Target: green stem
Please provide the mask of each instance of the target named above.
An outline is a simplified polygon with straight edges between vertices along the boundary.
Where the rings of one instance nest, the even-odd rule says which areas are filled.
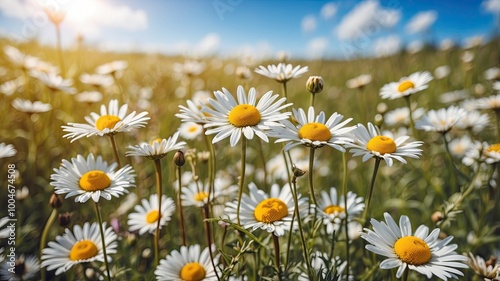
[[[454,162],[453,157],[449,149],[449,143],[446,137],[446,133],[444,133],[442,134],[444,141],[444,145],[447,153],[447,157],[450,164],[453,168],[453,174],[452,172],[451,182],[452,192],[455,193],[457,189],[458,182],[457,177],[457,167],[456,167]]]
[[[344,198],[344,207],[345,219],[344,228],[345,232],[346,252],[346,275],[345,280],[348,280],[349,273],[350,259],[350,246],[348,232],[348,212],[347,203],[348,199],[347,192],[347,183],[346,185],[347,177],[347,161],[345,153],[342,153],[343,167],[343,172],[342,187]]]
[[[309,179],[309,189],[311,201],[312,203],[315,207],[316,209],[316,200],[314,190],[313,176],[314,160],[315,148],[311,147],[310,149],[309,166],[308,181]]]
[[[287,92],[287,81],[283,81],[282,83],[282,87],[283,95],[288,101]],[[288,108],[287,110],[289,110]]]
[[[274,244],[275,254],[275,259],[277,270],[278,276],[278,280],[281,281],[282,279],[282,274],[280,262],[280,256],[279,241],[279,237],[277,236],[273,233],[272,235]]]
[[[177,197],[179,213],[180,230],[182,239],[183,246],[186,246],[186,239],[185,232],[184,219],[182,203],[182,196],[181,198],[182,190],[182,184],[181,175],[182,177],[181,167],[177,167],[177,174],[178,184],[179,188]],[[194,174],[194,169],[193,172]]]
[[[413,134],[413,136],[416,140],[418,138],[417,136],[417,132],[416,130],[414,121],[412,111],[411,104],[410,95],[404,97],[405,100],[409,111],[410,127]]]
[[[312,108],[314,106],[315,98],[315,94],[311,94],[310,105]]]
[[[49,231],[53,224],[56,219],[58,213],[56,208],[53,208],[50,215],[45,224],[42,233],[40,241],[39,252],[39,257],[41,261],[42,254],[42,250],[44,249]],[[43,281],[47,280],[46,279],[46,273],[45,268],[41,267],[41,276]]]
[[[404,272],[402,277],[402,281],[406,281],[408,280],[409,272],[409,268],[406,268]]]
[[[241,201],[243,190],[245,177],[246,159],[246,139],[247,138],[243,137],[241,139],[242,143],[241,150],[241,173],[239,181],[238,201],[237,204],[237,221],[238,225],[241,225],[240,220],[240,213]]]
[[[309,280],[313,280],[313,272],[311,266],[311,264],[309,258],[309,251],[308,251],[303,230],[302,223],[300,215],[298,200],[296,182],[296,177],[294,176],[292,183],[293,188],[291,189],[293,198],[294,198],[295,210],[295,214],[297,218],[298,226],[301,240],[302,248],[304,259],[306,263]]]
[[[207,148],[209,151],[209,180],[208,201],[209,202],[213,202],[210,200],[212,200],[211,196],[213,195],[214,184],[215,176],[215,154],[214,147],[208,136],[204,131],[204,136]]]
[[[262,163],[263,174],[264,178],[263,182],[265,190],[267,190],[267,174],[266,163],[266,159],[264,153],[264,151],[261,139],[258,139],[259,151],[259,156]]]
[[[116,163],[118,164],[118,168],[122,167],[121,166],[121,163],[115,139],[113,134],[110,134],[110,139],[114,155]]]
[[[205,230],[207,243],[209,251],[209,253],[211,261],[217,280],[221,280],[218,274],[216,265],[214,260],[213,253],[212,244],[211,231],[210,222],[207,220],[210,216],[210,209],[208,204],[205,204],[202,209],[202,211],[204,219]]]
[[[496,121],[497,133],[497,140],[500,141],[500,110],[495,110],[494,112],[495,112],[496,120],[497,122]]]
[[[376,161],[375,164],[374,169],[370,183],[370,185],[368,195],[366,199],[366,204],[365,209],[363,215],[363,220],[362,218],[363,225],[365,225],[367,221],[367,217],[369,210],[370,205],[373,193],[374,185],[378,170],[382,158],[376,157],[375,156]]]
[[[157,187],[158,205],[158,216],[156,228],[154,238],[154,246],[155,264],[158,265],[160,260],[159,255],[159,245],[160,229],[160,225],[162,213],[161,202],[162,204],[162,179],[161,164],[160,159],[156,159],[155,161],[154,159],[156,171],[156,183]]]
[[[100,209],[98,203],[94,201],[95,210],[97,217],[100,230],[100,234],[101,238],[103,252],[105,265],[106,269],[107,277],[108,280],[111,281],[111,277],[108,260],[107,257],[106,249],[106,245],[102,219]]]

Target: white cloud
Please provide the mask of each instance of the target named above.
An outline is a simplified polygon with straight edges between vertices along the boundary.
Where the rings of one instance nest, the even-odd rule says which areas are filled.
[[[206,35],[197,43],[197,44],[194,48],[194,52],[195,56],[205,56],[214,54],[219,49],[220,45],[220,36],[216,33],[210,33]]]
[[[336,30],[336,33],[340,40],[352,40],[362,36],[370,36],[382,29],[390,28],[398,23],[401,17],[401,12],[397,10],[383,8],[377,0],[368,0],[360,3],[344,16]]]
[[[88,37],[94,37],[100,34],[101,28],[115,28],[133,31],[146,29],[148,25],[148,18],[145,10],[134,10],[128,6],[117,4],[112,4],[106,1],[94,0],[66,1],[68,0],[48,0],[44,1],[32,0],[20,0],[16,1],[8,0],[0,0],[0,12],[6,16],[24,20],[35,28],[41,28],[46,25],[50,24],[43,10],[44,6],[51,10],[58,11],[65,11],[66,15],[63,24]]]
[[[334,2],[331,2],[324,4],[321,9],[321,16],[325,19],[330,19],[336,14],[337,10],[337,6]]]
[[[487,11],[494,14],[500,14],[500,0],[486,0],[481,3],[482,7]]]
[[[407,30],[409,34],[424,32],[430,28],[434,23],[437,19],[438,13],[433,10],[429,10],[431,11],[426,11],[417,13],[416,15],[411,18],[409,22],[406,26],[406,30]]]
[[[317,24],[316,18],[314,16],[310,15],[306,16],[302,19],[301,27],[302,25],[302,31],[307,33],[315,31]]]
[[[248,60],[256,60],[256,61],[271,57],[275,54],[271,45],[268,41],[262,41],[260,42],[243,45],[234,51],[232,55],[237,58],[245,58]]]
[[[374,42],[374,51],[375,55],[380,57],[383,56],[388,56],[393,54],[397,52],[401,49],[401,40],[398,36],[394,35],[390,35],[390,36],[379,38]]]
[[[329,42],[327,38],[325,37],[318,37],[318,38],[311,39],[307,45],[306,56],[312,58],[318,58],[323,56],[328,47]]]

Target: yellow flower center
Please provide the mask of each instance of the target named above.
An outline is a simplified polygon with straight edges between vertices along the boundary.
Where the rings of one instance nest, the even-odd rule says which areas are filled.
[[[105,128],[112,129],[113,129],[116,124],[121,120],[120,118],[114,115],[104,115],[100,117],[97,120],[95,125],[98,130],[104,130]]]
[[[300,138],[303,139],[307,139],[313,141],[327,141],[331,139],[332,135],[329,129],[325,125],[320,123],[312,122],[313,123],[308,123],[304,125],[300,128],[298,133]]]
[[[257,221],[267,223],[271,223],[279,220],[283,218],[288,215],[288,207],[284,202],[277,198],[270,198],[264,200],[257,205],[254,211],[254,216]]]
[[[366,148],[371,151],[375,151],[381,154],[394,153],[397,149],[397,147],[393,139],[389,137],[383,136],[375,136],[367,143]]]
[[[180,274],[180,278],[183,280],[188,281],[199,281],[204,279],[206,275],[206,271],[202,265],[196,262],[190,262],[192,263],[188,263],[182,267]]]
[[[326,207],[325,207],[323,211],[328,214],[343,213],[345,209],[342,207],[334,205],[330,205]]]
[[[188,132],[193,133],[198,131],[198,127],[197,125],[193,125],[188,128]]]
[[[498,144],[493,144],[489,146],[486,150],[486,152],[491,152],[496,153],[500,152],[500,143],[496,143]]]
[[[94,191],[101,190],[105,189],[111,185],[111,181],[107,174],[102,171],[98,170],[93,170],[86,173],[81,177],[79,182],[80,188],[86,191]]]
[[[153,140],[150,142],[150,145],[153,145],[155,142],[160,143],[162,142],[162,139],[161,138],[157,138]]]
[[[414,83],[408,80],[406,80],[402,82],[398,85],[398,91],[401,93],[411,88],[413,88],[415,87]]]
[[[425,241],[417,237],[413,236],[406,236],[398,239],[394,245],[394,250],[396,254],[402,261],[415,266],[423,265],[429,262],[431,258],[431,252],[429,247]]]
[[[146,221],[150,224],[151,224],[158,221],[159,217],[159,211],[157,210],[152,210],[148,212],[146,216]]]
[[[73,261],[84,260],[91,258],[97,255],[98,251],[97,247],[92,241],[88,240],[82,240],[77,242],[72,246],[72,247],[69,254],[69,258]]]
[[[229,122],[236,127],[240,127],[253,126],[257,125],[261,120],[261,115],[258,109],[252,105],[246,104],[241,104],[236,106],[229,112],[228,119]]]
[[[195,200],[198,201],[202,201],[206,199],[207,197],[208,199],[208,193],[201,191],[203,192],[198,192],[195,196]]]

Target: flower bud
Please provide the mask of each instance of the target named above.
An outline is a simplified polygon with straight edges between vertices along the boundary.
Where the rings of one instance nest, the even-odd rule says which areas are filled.
[[[176,152],[174,156],[174,162],[178,167],[182,167],[185,163],[185,160],[184,153],[180,150]]]
[[[444,219],[442,212],[438,211],[434,212],[431,216],[431,219],[433,222],[435,224],[440,221]]]
[[[65,213],[63,213],[59,214],[59,225],[62,227],[67,227],[71,222],[71,213],[67,212]]]
[[[292,167],[292,171],[295,177],[299,177],[303,176],[306,172],[302,170],[299,168],[297,168],[294,164]]]
[[[315,94],[319,93],[323,90],[324,84],[323,78],[320,76],[310,76],[306,83],[306,88],[311,94]]]
[[[53,193],[50,198],[49,200],[49,204],[50,204],[52,208],[56,208],[57,209],[61,207],[63,203],[62,198],[57,194]]]

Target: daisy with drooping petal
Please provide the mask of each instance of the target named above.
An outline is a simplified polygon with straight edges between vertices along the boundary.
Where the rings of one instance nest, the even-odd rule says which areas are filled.
[[[261,65],[253,71],[259,74],[275,80],[279,82],[286,82],[294,78],[300,77],[300,76],[308,71],[308,66],[302,67],[299,65],[294,67],[290,64],[279,63],[278,65],[268,65],[267,68]]]
[[[431,74],[427,71],[422,72],[416,72],[407,77],[404,77],[399,80],[399,82],[392,82],[383,86],[380,90],[380,96],[384,99],[395,99],[411,95],[415,93],[423,90],[428,88],[428,84],[433,78]]]
[[[71,159],[71,162],[63,160],[60,168],[54,169],[55,173],[51,175],[51,185],[55,187],[55,194],[66,194],[65,199],[76,195],[75,202],[83,203],[92,198],[94,202],[98,202],[101,197],[109,201],[113,196],[118,197],[128,192],[128,187],[134,187],[134,171],[132,167],[128,165],[116,171],[117,162],[110,165],[99,156],[96,159],[93,154],[89,154],[86,159],[81,155]]]
[[[203,125],[207,122],[207,116],[209,115],[201,111],[202,105],[202,103],[198,101],[198,100],[194,102],[190,100],[187,100],[187,107],[182,105],[179,105],[180,113],[175,114],[176,117],[180,118],[182,122],[192,122]]]
[[[179,132],[175,132],[173,136],[166,139],[159,139],[155,140],[150,143],[144,142],[138,145],[129,146],[129,151],[126,152],[126,156],[135,156],[146,157],[150,159],[155,160],[163,158],[167,153],[172,151],[182,149],[187,143],[183,141],[177,142]]]
[[[152,233],[156,230],[157,226],[157,221],[161,216],[160,222],[160,228],[166,225],[171,219],[172,215],[175,210],[175,204],[173,200],[162,194],[161,211],[161,215],[159,217],[158,200],[158,194],[152,194],[148,200],[144,198],[141,201],[141,205],[136,205],[134,209],[136,212],[128,214],[128,219],[129,231],[137,231],[138,229],[140,236],[147,232]]]
[[[296,126],[287,120],[279,121],[284,126],[272,126],[270,135],[277,138],[276,142],[288,142],[283,149],[286,151],[298,145],[303,145],[314,148],[319,148],[327,145],[343,152],[346,150],[340,145],[350,141],[350,138],[345,135],[355,127],[343,127],[353,119],[349,118],[341,122],[344,116],[334,112],[327,121],[323,110],[316,116],[314,107],[309,107],[307,115],[303,109],[293,109],[293,116],[299,124]]]
[[[98,223],[91,223],[86,222],[83,226],[75,225],[72,233],[70,229],[66,229],[64,234],[60,235],[55,238],[56,242],[53,241],[48,243],[48,247],[42,250],[41,265],[49,270],[56,270],[55,274],[58,275],[69,270],[73,266],[80,263],[85,263],[97,261],[104,262],[103,242],[101,238],[100,229]],[[104,233],[104,244],[106,247],[107,260],[111,261],[109,254],[116,254],[117,242],[116,244],[117,236],[113,231],[111,227],[107,227]],[[104,223],[102,227],[106,227]]]
[[[493,264],[487,264],[484,259],[480,256],[474,256],[474,254],[469,251],[468,255],[468,259],[467,263],[472,270],[485,281],[496,281],[500,280],[500,261]]]
[[[38,113],[42,113],[50,111],[53,107],[49,104],[40,102],[40,101],[31,102],[30,100],[26,100],[18,98],[16,98],[12,103],[12,105],[16,110],[30,114]]]
[[[0,143],[0,158],[4,158],[11,157],[16,155],[17,151],[12,144],[10,144]]]
[[[259,228],[277,236],[283,236],[285,231],[289,231],[292,223],[292,218],[295,211],[295,207],[293,197],[290,191],[288,184],[281,188],[276,184],[272,185],[269,196],[263,191],[258,189],[254,183],[248,184],[249,194],[244,194],[242,200],[240,215],[240,219],[241,225],[245,228],[249,228],[253,231]],[[228,202],[224,211],[231,221],[237,222],[237,202]],[[307,210],[307,198],[299,198],[299,206],[303,207],[300,211],[302,218]],[[297,229],[297,224],[293,224],[293,228]]]
[[[83,137],[88,137],[96,135],[100,136],[109,135],[113,135],[119,132],[127,132],[133,129],[143,127],[146,125],[150,117],[146,116],[149,112],[142,112],[136,115],[135,111],[127,115],[128,106],[126,103],[120,107],[118,105],[118,100],[111,100],[108,107],[101,105],[100,114],[92,112],[89,116],[84,117],[88,124],[72,123],[68,123],[69,126],[62,126],[64,132],[69,132],[62,137],[72,138],[71,142]]]
[[[37,257],[33,255],[26,256],[22,254],[15,259],[13,270],[9,262],[5,261],[0,268],[0,279],[3,280],[16,281],[33,280],[36,276],[40,269],[40,265]]]
[[[347,222],[351,221],[353,217],[360,215],[364,209],[365,205],[362,197],[358,197],[355,193],[349,191],[347,194],[347,208],[342,194],[339,198],[335,187],[330,187],[330,194],[325,191],[321,191],[321,197],[318,201],[318,213],[322,218],[328,234],[332,234],[334,231],[338,233],[342,221],[346,220],[346,208],[348,216]]]
[[[468,113],[464,109],[456,106],[451,106],[447,108],[442,108],[438,110],[431,110],[426,113],[421,119],[417,120],[415,124],[416,128],[420,130],[440,132],[441,133],[446,133],[463,117]]]
[[[165,259],[160,260],[160,264],[156,268],[155,273],[157,280],[162,281],[180,280],[201,281],[217,281],[218,279],[215,270],[219,271],[219,269],[214,267],[210,259],[210,250],[208,247],[201,251],[200,245],[196,244],[188,247],[182,246],[179,251],[175,250],[170,253]],[[217,255],[214,259],[214,263],[218,264],[219,257]]]
[[[265,132],[270,126],[279,124],[277,122],[288,118],[289,113],[280,113],[279,111],[291,105],[292,104],[284,104],[286,100],[284,97],[276,101],[279,95],[273,95],[272,91],[268,92],[261,97],[257,103],[256,98],[256,91],[254,87],[250,89],[247,96],[243,87],[240,85],[237,90],[237,102],[233,97],[229,91],[224,88],[220,91],[214,92],[216,99],[210,99],[209,101],[213,109],[203,105],[202,111],[209,114],[208,121],[205,127],[209,128],[205,134],[216,134],[212,141],[214,143],[218,142],[223,139],[230,137],[230,145],[235,147],[242,135],[247,139],[253,139],[255,134],[264,141],[269,142],[268,138]]]
[[[365,248],[374,253],[387,257],[388,258],[380,263],[380,268],[387,269],[398,268],[396,275],[397,279],[401,277],[405,270],[413,270],[430,278],[434,275],[442,280],[447,280],[450,278],[458,279],[458,276],[463,276],[463,273],[456,268],[467,268],[466,262],[467,258],[454,252],[458,246],[455,244],[448,245],[454,237],[450,236],[440,241],[438,238],[440,230],[436,227],[429,235],[429,228],[424,225],[419,226],[413,234],[410,219],[406,216],[401,216],[399,222],[399,227],[394,220],[388,213],[384,213],[385,222],[380,222],[374,219],[370,219],[374,230],[365,229],[361,237],[369,243]]]
[[[424,143],[420,141],[415,141],[404,144],[411,137],[407,136],[401,136],[395,139],[390,136],[381,136],[379,128],[369,122],[367,128],[362,124],[358,124],[352,133],[354,137],[354,142],[345,144],[346,147],[350,148],[350,152],[355,156],[363,156],[362,161],[364,162],[373,157],[384,159],[388,166],[393,166],[393,159],[394,159],[406,164],[407,162],[403,157],[415,158],[418,159],[421,154],[422,150],[418,148]]]

